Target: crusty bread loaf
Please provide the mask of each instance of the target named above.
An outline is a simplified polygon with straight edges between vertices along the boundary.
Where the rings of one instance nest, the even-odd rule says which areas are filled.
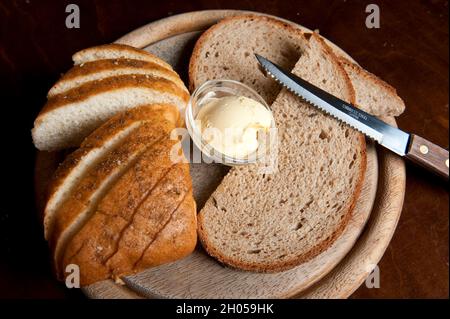
[[[179,219],[174,216],[178,209],[187,198],[192,198],[192,190],[190,184],[183,182],[188,175],[188,165],[175,165],[168,160],[168,151],[174,142],[167,139],[161,142],[146,153],[138,163],[123,176],[99,204],[97,210],[105,213],[97,214],[80,231],[73,239],[65,254],[63,264],[74,263],[80,265],[81,269],[96,269],[91,274],[87,273],[85,279],[87,283],[94,281],[96,277],[111,273],[114,277],[124,273],[132,273],[146,267],[158,265],[173,259],[173,249],[187,245],[191,246],[196,240],[195,206],[188,222],[177,225],[174,233],[190,231],[187,240],[170,240],[173,244],[164,248],[168,258],[161,259],[143,256],[166,225]],[[138,266],[144,260],[145,267]]]
[[[248,270],[267,272],[281,271],[307,261],[327,249],[344,230],[351,216],[362,185],[366,166],[365,141],[361,134],[331,118],[284,89],[271,106],[278,129],[278,171],[271,174],[259,174],[259,165],[232,168],[198,215],[199,237],[207,252],[227,265]],[[349,78],[331,50],[317,35],[312,35],[293,72],[329,92],[349,102],[353,102],[354,92]],[[247,23],[243,29],[256,31]],[[229,37],[222,34],[222,42],[226,42]]]
[[[67,91],[81,85],[91,81],[100,80],[108,77],[127,74],[147,74],[151,76],[163,78],[173,82],[182,90],[187,91],[186,87],[176,72],[161,66],[153,62],[149,62],[140,60],[128,59],[109,59],[105,60],[97,60],[82,64],[76,65],[61,77],[53,86],[48,93],[48,97],[52,97],[59,94],[63,94]]]
[[[36,118],[32,132],[33,140],[36,147],[41,150],[56,150],[69,147],[78,146],[85,137],[101,124],[116,113],[141,105],[156,103],[171,104],[175,105],[184,113],[184,108],[187,102],[189,95],[172,82],[165,79],[152,77],[148,75],[137,74],[135,75],[123,75],[110,77],[100,80],[86,83],[69,91],[65,94],[51,97]]]
[[[93,167],[83,176],[70,193],[60,205],[52,220],[49,229],[49,243],[51,248],[54,253],[56,264],[58,267],[60,258],[64,250],[68,240],[73,236],[80,226],[86,222],[91,216],[97,204],[115,182],[126,172],[128,168],[132,167],[149,145],[158,141],[168,134],[160,125],[155,128],[154,123],[145,122],[139,126],[120,143],[119,146],[109,151],[101,161]]]
[[[150,62],[155,63],[172,71],[172,67],[167,63],[161,59],[154,55],[146,51],[122,44],[107,44],[88,48],[75,53],[72,57],[73,62],[77,65],[92,61],[98,60],[109,59],[118,59],[123,58],[141,60]]]
[[[246,84],[258,91],[269,104],[273,102],[279,91],[279,87],[272,79],[264,77],[258,68],[258,64],[254,57],[255,52],[273,61],[286,69],[292,69],[301,54],[305,40],[300,29],[292,25],[270,17],[249,15],[243,15],[224,19],[203,33],[196,44],[191,57],[189,68],[190,91],[207,80],[224,78],[236,80]]]
[[[356,105],[360,108],[371,114],[378,116],[398,116],[403,113],[405,109],[405,105],[402,99],[397,94],[396,90],[391,86],[374,75],[344,57],[340,57],[339,61],[346,71],[352,82],[356,95]]]
[[[196,242],[196,213],[187,163],[173,163],[170,158],[172,147],[178,141],[169,139],[171,130],[175,127],[177,118],[171,115],[176,107],[155,107],[151,105],[129,111],[112,118],[87,138],[83,146],[90,145],[93,140],[97,148],[107,141],[112,132],[122,132],[124,127],[135,127],[115,145],[93,159],[94,164],[87,167],[80,167],[77,163],[83,161],[83,157],[71,156],[60,167],[63,172],[55,175],[60,189],[68,183],[73,185],[67,187],[57,203],[48,225],[48,239],[53,254],[56,273],[60,279],[65,278],[64,270],[67,264],[74,263],[80,267],[81,284],[85,285],[108,278],[118,277],[138,271],[147,266],[154,265],[181,258],[192,251]],[[162,251],[174,251],[166,256],[150,253],[154,242],[161,246]],[[82,170],[75,181],[70,181],[67,171]],[[165,228],[170,229],[172,236],[168,238],[159,235]],[[133,120],[139,124],[132,125]]]
[[[165,105],[153,105],[149,106],[143,106],[137,109],[133,112],[125,112],[120,115],[121,121],[110,121],[108,125],[103,125],[92,133],[89,137],[85,139],[77,150],[67,156],[65,160],[58,168],[49,184],[48,193],[48,197],[44,212],[44,230],[45,238],[48,239],[49,229],[55,213],[66,197],[89,169],[98,164],[111,150],[115,148],[130,134],[139,126],[146,122],[152,122],[157,121],[163,118],[177,127],[180,123],[180,115],[175,106]]]

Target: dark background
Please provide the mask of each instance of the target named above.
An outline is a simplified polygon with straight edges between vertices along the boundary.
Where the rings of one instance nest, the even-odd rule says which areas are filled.
[[[46,244],[43,239],[42,230],[34,208],[33,190],[34,148],[31,142],[30,130],[34,119],[45,100],[46,93],[62,72],[71,67],[71,55],[82,48],[110,42],[142,25],[175,14],[202,9],[242,9],[264,12],[282,17],[314,29],[341,47],[367,69],[396,87],[407,106],[407,111],[397,120],[400,127],[423,136],[448,149],[448,104],[449,68],[448,1],[433,0],[397,1],[301,1],[297,0],[241,1],[218,0],[160,1],[105,0],[91,1],[0,0],[0,83],[2,124],[1,163],[2,167],[0,217],[0,298],[84,298],[80,291],[66,289],[54,280],[51,273]],[[395,235],[380,264],[381,289],[369,289],[362,287],[355,292],[352,298],[448,298],[449,271],[448,254],[448,184],[407,163],[407,185],[404,209]],[[379,4],[381,11],[381,29],[367,29],[365,25],[365,7],[371,3]],[[81,29],[67,29],[65,25],[65,6],[70,3],[78,4],[81,12]]]

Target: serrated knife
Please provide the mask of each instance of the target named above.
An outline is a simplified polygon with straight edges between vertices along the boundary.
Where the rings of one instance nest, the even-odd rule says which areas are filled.
[[[301,78],[283,69],[274,63],[257,54],[254,54],[264,71],[292,92],[324,112],[349,125],[377,142],[381,145],[399,155],[407,158],[447,179],[449,176],[449,155],[448,151],[419,136],[407,133],[397,128],[392,126],[340,99],[332,95]]]

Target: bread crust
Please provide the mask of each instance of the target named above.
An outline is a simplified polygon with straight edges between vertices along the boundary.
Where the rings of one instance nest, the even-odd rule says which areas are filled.
[[[291,33],[295,36],[303,36],[303,31],[300,29],[293,26],[293,25],[274,18],[266,16],[250,14],[245,14],[247,15],[242,15],[227,17],[221,20],[217,23],[204,32],[202,34],[195,44],[190,60],[189,65],[188,75],[189,79],[189,89],[191,92],[199,85],[195,82],[197,66],[201,58],[200,52],[204,45],[215,32],[225,24],[236,21],[240,20],[251,19],[262,21],[279,26],[287,32]]]
[[[339,226],[333,232],[330,237],[316,244],[312,249],[289,260],[277,262],[271,262],[266,264],[249,262],[240,262],[237,257],[234,259],[224,255],[213,245],[208,240],[208,235],[203,227],[204,221],[204,215],[202,211],[198,214],[198,227],[199,239],[202,245],[209,254],[224,264],[232,267],[251,271],[272,273],[287,270],[306,262],[315,257],[329,248],[343,232],[347,226],[353,214],[353,212],[362,189],[367,165],[366,142],[364,136],[356,131],[360,158],[360,164],[356,182],[352,197],[347,204],[346,212]],[[334,53],[321,37],[314,33],[312,36],[320,42],[325,52],[330,58],[347,85],[346,100],[351,103],[355,103],[355,91],[348,75]],[[222,184],[217,188],[216,192],[225,191]]]
[[[112,43],[110,44],[106,44],[88,48],[84,49],[73,54],[72,59],[75,64],[78,64],[82,60],[84,55],[92,54],[96,51],[104,51],[111,50],[123,53],[125,58],[126,53],[132,53],[141,55],[143,59],[145,59],[158,64],[172,71],[172,67],[169,64],[158,57],[144,50],[140,49],[128,45],[122,44]]]
[[[172,214],[170,222],[171,227],[164,227],[159,233],[150,246],[146,250],[141,259],[134,268],[134,272],[138,272],[150,267],[157,266],[174,260],[174,256],[178,256],[177,259],[182,258],[193,252],[197,242],[197,222],[196,218],[197,214],[195,201],[193,199],[192,188],[187,194],[176,211]],[[168,241],[173,243],[172,247],[166,244]],[[173,240],[176,238],[182,238],[185,240]]]
[[[97,60],[85,63],[81,65],[76,65],[63,75],[53,86],[50,90],[48,96],[51,97],[57,95],[53,93],[57,87],[61,85],[61,83],[68,82],[75,79],[80,78],[103,71],[111,71],[121,69],[132,69],[148,71],[148,72],[155,71],[159,72],[165,75],[167,79],[172,81],[182,90],[188,92],[183,82],[179,77],[177,73],[158,64],[151,62],[141,60],[120,58],[122,59],[111,59]],[[63,92],[57,94],[63,94]]]
[[[189,166],[185,163],[179,163],[174,165],[168,162],[168,153],[170,148],[175,142],[167,139],[159,144],[159,148],[165,148],[164,154],[154,154],[158,151],[153,147],[147,150],[140,161],[123,176],[102,200],[93,216],[79,231],[72,239],[67,247],[62,261],[63,265],[74,263],[80,266],[81,284],[86,285],[96,281],[132,274],[144,268],[157,265],[183,257],[194,249],[196,242],[196,237],[192,238],[191,233],[196,234],[195,207],[189,175]],[[160,248],[166,251],[164,258],[160,259],[161,251],[155,251],[152,247],[167,227],[176,233],[169,242],[163,240]],[[155,156],[160,160],[145,168]],[[189,221],[178,225],[180,219]],[[186,210],[186,205],[191,208]],[[152,173],[147,172],[151,169]]]

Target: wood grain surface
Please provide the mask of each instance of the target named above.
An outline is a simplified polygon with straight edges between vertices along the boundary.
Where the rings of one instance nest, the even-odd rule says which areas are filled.
[[[397,121],[401,128],[418,134],[443,147],[448,149],[448,38],[448,0],[376,1],[381,10],[381,29],[367,29],[364,23],[367,15],[365,8],[368,3],[352,0],[287,1],[281,0],[252,2],[239,0],[151,2],[126,0],[100,1],[77,0],[81,11],[81,29],[67,29],[64,24],[67,15],[64,1],[5,0],[0,2],[0,78],[4,106],[4,117],[10,119],[0,127],[5,137],[2,147],[10,155],[1,157],[2,166],[10,168],[4,172],[3,204],[0,208],[0,297],[15,298],[85,298],[79,290],[69,290],[54,280],[51,274],[46,242],[42,239],[42,229],[32,200],[34,192],[33,184],[35,152],[29,133],[35,116],[44,103],[46,93],[61,73],[71,66],[71,53],[86,47],[113,41],[123,35],[152,21],[176,14],[195,10],[229,8],[259,11],[282,17],[320,31],[325,36],[344,49],[365,68],[392,84],[406,102],[407,110]],[[407,163],[407,191],[401,219],[391,242],[380,262],[381,285],[380,289],[369,289],[362,285],[351,298],[448,298],[448,218],[449,214],[448,185],[417,166]]]
[[[409,149],[407,153],[406,157],[415,163],[427,169],[431,172],[436,174],[448,180],[449,174],[449,155],[448,151],[437,145],[415,134],[411,134],[410,141]]]

